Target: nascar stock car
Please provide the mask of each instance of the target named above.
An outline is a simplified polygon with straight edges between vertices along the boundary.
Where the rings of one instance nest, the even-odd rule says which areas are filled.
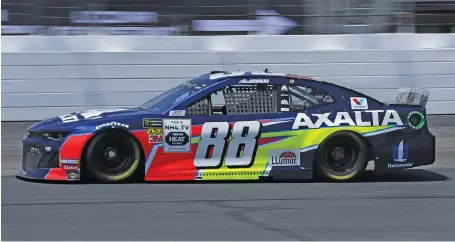
[[[131,181],[137,179],[148,181],[203,180],[261,180],[314,179],[344,181],[355,179],[366,170],[368,162],[373,161],[375,172],[381,172],[433,164],[435,160],[435,138],[429,131],[426,120],[426,108],[429,92],[418,88],[399,89],[394,103],[385,103],[351,89],[328,82],[287,74],[266,72],[234,72],[214,71],[183,83],[155,97],[138,107],[100,110],[90,110],[47,119],[30,126],[23,141],[23,153],[22,168],[18,175],[27,178],[49,180],[89,180],[102,183]]]

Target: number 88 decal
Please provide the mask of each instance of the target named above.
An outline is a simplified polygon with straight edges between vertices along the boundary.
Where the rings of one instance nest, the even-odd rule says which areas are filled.
[[[257,140],[260,135],[261,123],[257,121],[240,121],[235,123],[231,131],[231,128],[228,122],[213,122],[205,123],[202,127],[199,144],[198,145],[194,162],[195,167],[200,168],[211,168],[220,167],[225,156],[225,166],[232,167],[247,167],[252,165],[258,144]],[[228,146],[226,144],[230,134],[232,130],[231,138]]]

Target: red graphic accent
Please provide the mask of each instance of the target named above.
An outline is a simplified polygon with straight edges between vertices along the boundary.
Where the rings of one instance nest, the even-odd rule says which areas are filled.
[[[279,158],[296,158],[296,156],[294,152],[286,151],[288,152],[283,152],[280,156]]]
[[[60,159],[68,159],[79,160],[81,159],[82,151],[84,147],[87,142],[93,135],[91,134],[86,134],[82,135],[73,135],[68,138],[64,143],[60,149]]]
[[[59,168],[51,168],[49,172],[47,176],[46,175],[46,180],[67,180],[66,170]]]
[[[194,180],[197,170],[194,166],[193,163],[197,147],[194,143],[191,147],[191,153],[164,153],[162,147],[158,148],[158,149],[153,159],[153,161],[149,169],[146,173],[145,180],[148,181],[153,181],[190,180]]]
[[[193,137],[196,136],[200,136],[202,128],[202,125],[194,125],[193,124],[191,133]]]
[[[272,142],[282,139],[282,137],[272,137],[268,138],[260,138],[258,141],[258,145],[262,145]]]

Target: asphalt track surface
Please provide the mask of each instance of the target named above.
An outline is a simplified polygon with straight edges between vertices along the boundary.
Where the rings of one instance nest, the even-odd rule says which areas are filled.
[[[317,183],[313,182],[287,183],[239,183],[149,183],[104,185],[98,184],[52,184],[22,181],[11,175],[20,167],[21,145],[20,141],[29,123],[2,123],[2,240],[455,240],[455,116],[431,116],[428,120],[431,132],[437,137],[437,157],[434,165],[381,176],[369,174],[358,183]]]

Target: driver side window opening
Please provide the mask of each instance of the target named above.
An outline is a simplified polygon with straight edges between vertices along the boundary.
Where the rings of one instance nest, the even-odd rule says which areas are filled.
[[[330,94],[317,88],[310,87],[306,86],[299,86],[291,85],[288,89],[289,106],[288,108],[290,112],[296,112],[303,111],[308,108],[326,105],[334,102],[334,100]],[[283,95],[286,92],[282,92]],[[286,109],[281,111],[287,111]]]
[[[201,99],[190,105],[187,109],[188,115],[237,115],[260,114],[278,113],[277,85],[255,84],[247,84],[245,85],[233,85],[217,91]]]

